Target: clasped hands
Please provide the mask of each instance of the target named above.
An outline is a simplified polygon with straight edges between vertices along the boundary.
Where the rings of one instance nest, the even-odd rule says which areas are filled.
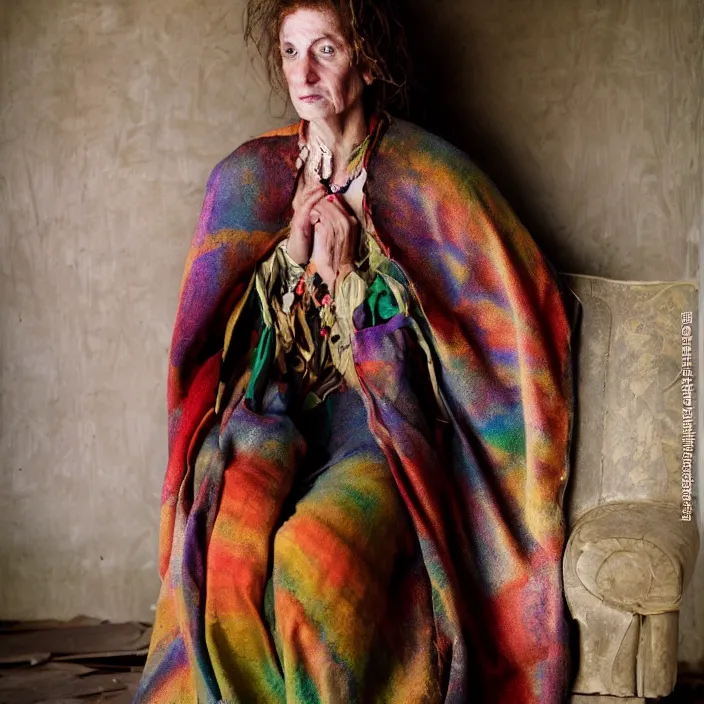
[[[303,182],[297,191],[293,204],[294,212],[287,247],[288,255],[298,264],[305,267],[311,261],[332,294],[335,289],[354,268],[354,259],[357,248],[357,238],[359,234],[359,223],[355,216],[351,214],[343,201],[336,195],[328,195],[324,186],[316,180],[313,184]]]

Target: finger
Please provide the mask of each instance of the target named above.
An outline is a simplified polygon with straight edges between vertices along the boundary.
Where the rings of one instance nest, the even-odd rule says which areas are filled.
[[[335,251],[336,237],[334,228],[331,224],[327,229],[326,249],[327,257],[327,265],[335,272]]]
[[[344,233],[338,229],[336,232],[334,241],[333,262],[333,267],[336,275],[340,268],[340,258],[343,245]]]
[[[335,240],[339,239],[338,244],[332,243],[335,247],[335,255],[338,263],[345,258],[346,248],[350,248],[354,243],[349,241],[354,239],[354,229],[357,222],[355,218],[344,211],[328,197],[316,203],[311,210],[310,223],[314,224],[319,221],[330,225],[334,234],[329,235]]]
[[[295,211],[302,212],[310,208],[316,202],[324,196],[326,192],[325,188],[318,182],[308,186],[304,186],[297,188],[293,201],[293,206]]]
[[[324,197],[323,199],[318,200],[311,209],[311,214],[314,210],[321,221],[328,223],[332,223],[336,217],[337,213],[333,206]]]
[[[319,190],[316,190],[309,193],[303,201],[300,206],[301,211],[309,211],[323,199],[325,192],[324,188]]]
[[[330,229],[328,224],[321,221],[314,226],[314,243],[313,248],[315,258],[320,260],[321,264],[328,265],[331,257],[330,252]]]
[[[341,248],[342,244],[343,234],[339,229],[335,228],[333,237],[332,242],[332,267],[336,274],[338,272],[340,264],[340,256]]]
[[[326,200],[330,202],[334,206],[336,210],[348,217],[354,213],[344,198],[341,197],[336,194],[330,194]]]
[[[326,192],[323,186],[318,188],[311,189],[305,193],[301,201],[302,205],[316,202],[322,199]]]
[[[320,181],[316,181],[316,182],[309,184],[305,190],[306,195],[322,193],[326,195],[327,191],[324,185]]]
[[[340,229],[339,213],[328,199],[322,199],[315,207],[315,211],[319,213],[321,226],[324,226],[326,235],[328,239],[327,246],[328,246],[330,266],[334,268],[336,260],[337,244],[337,240]]]
[[[329,199],[326,199],[326,213],[333,230],[333,263],[336,273],[341,267],[342,263],[348,259],[347,254],[352,236],[352,225],[349,215],[336,203]]]
[[[347,206],[343,199],[333,196],[329,196],[325,201],[330,203],[341,228],[344,229],[345,233],[353,234],[358,222],[356,217],[353,213]]]
[[[317,207],[320,211],[323,218],[328,220],[331,222],[336,223],[337,227],[344,227],[349,216],[347,212],[341,208],[334,196],[327,196],[323,201],[322,199]]]

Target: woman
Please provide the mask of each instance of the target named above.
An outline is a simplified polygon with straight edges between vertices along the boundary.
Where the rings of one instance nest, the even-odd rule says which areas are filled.
[[[283,76],[301,123],[245,143],[214,169],[187,265],[173,340],[169,383],[170,453],[162,504],[160,557],[162,582],[151,649],[136,702],[559,702],[565,693],[566,653],[560,571],[563,528],[561,509],[572,423],[569,330],[557,285],[547,262],[491,185],[463,154],[432,134],[383,113],[385,96],[402,82],[385,58],[403,51],[393,18],[381,6],[360,0],[250,0],[248,34],[271,40],[270,69]]]

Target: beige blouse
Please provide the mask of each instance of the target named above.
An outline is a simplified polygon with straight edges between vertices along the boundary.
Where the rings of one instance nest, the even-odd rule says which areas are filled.
[[[335,295],[318,297],[313,277],[287,254],[287,237],[258,268],[256,282],[265,324],[274,326],[276,339],[275,364],[282,375],[289,370],[298,375],[307,394],[313,394],[306,405],[310,407],[323,400],[331,392],[345,386],[358,387],[359,383],[352,360],[351,339],[353,332],[353,313],[365,300],[368,288],[377,275],[382,275],[401,312],[408,313],[408,296],[402,285],[394,278],[381,273],[379,269],[386,258],[375,238],[372,223],[365,213],[363,189],[368,174],[362,165],[364,153],[354,154],[356,165],[347,189],[341,196],[355,214],[361,225],[355,268],[336,288]],[[325,158],[312,158],[307,145],[299,143],[301,164],[308,168],[322,181],[326,170]]]

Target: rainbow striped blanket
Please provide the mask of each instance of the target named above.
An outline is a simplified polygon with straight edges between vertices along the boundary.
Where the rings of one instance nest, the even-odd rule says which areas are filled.
[[[277,514],[291,488],[291,471],[305,451],[272,386],[261,414],[245,407],[244,398],[260,329],[248,325],[254,268],[274,249],[291,217],[297,172],[299,124],[269,133],[244,144],[216,166],[208,182],[203,209],[186,264],[171,351],[168,389],[169,459],[162,496],[160,547],[161,590],[147,665],[135,702],[509,702],[513,704],[561,703],[568,679],[568,651],[561,574],[564,529],[562,499],[568,473],[573,414],[570,330],[555,272],[495,189],[465,154],[441,139],[405,121],[385,116],[372,122],[372,143],[366,154],[366,204],[383,248],[405,277],[416,302],[415,311],[354,335],[353,354],[371,435],[364,473],[352,465],[345,474],[322,479],[316,499],[306,504],[310,520],[281,525]],[[427,338],[445,411],[443,419],[420,417],[416,379],[396,345],[418,331]],[[348,537],[331,536],[319,527],[331,505],[343,515],[362,517]],[[360,504],[356,491],[380,466],[390,468],[391,488],[375,483],[379,496]],[[361,536],[366,517],[385,527],[383,535]],[[380,625],[373,634],[365,625],[371,618]],[[383,572],[385,594],[376,588]],[[309,602],[297,593],[304,583]],[[272,569],[278,591],[272,597]]]

